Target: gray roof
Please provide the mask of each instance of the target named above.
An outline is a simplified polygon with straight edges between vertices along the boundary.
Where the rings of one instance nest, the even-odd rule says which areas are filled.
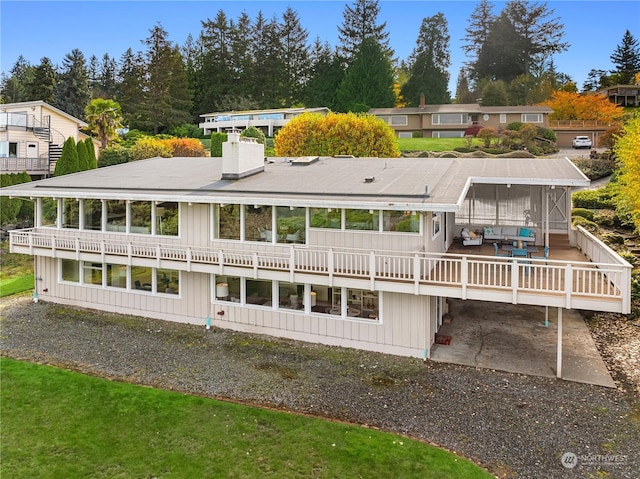
[[[322,157],[307,166],[298,166],[283,158],[275,158],[267,160],[263,172],[237,180],[222,180],[222,158],[154,158],[27,183],[1,189],[0,194],[14,196],[169,200],[201,202],[232,202],[248,204],[268,204],[292,206],[343,207],[390,209],[405,206],[418,211],[456,211],[470,184],[477,183],[569,186],[588,186],[589,180],[567,159],[470,158],[342,158]]]

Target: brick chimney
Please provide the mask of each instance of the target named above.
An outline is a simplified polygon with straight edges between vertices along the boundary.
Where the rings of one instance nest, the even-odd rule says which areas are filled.
[[[258,143],[255,138],[245,137],[241,137],[239,131],[233,130],[227,134],[227,141],[222,144],[222,179],[240,179],[264,171],[264,145]]]
[[[420,101],[419,108],[420,110],[424,110],[426,105],[425,104],[425,97],[424,93],[421,93],[420,97]]]

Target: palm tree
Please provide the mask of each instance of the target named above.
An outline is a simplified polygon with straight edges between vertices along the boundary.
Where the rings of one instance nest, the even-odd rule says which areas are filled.
[[[108,99],[96,98],[89,103],[85,110],[87,120],[91,131],[96,133],[101,144],[101,150],[108,146],[109,141],[117,137],[117,129],[122,128],[122,114],[120,105],[113,100]]]

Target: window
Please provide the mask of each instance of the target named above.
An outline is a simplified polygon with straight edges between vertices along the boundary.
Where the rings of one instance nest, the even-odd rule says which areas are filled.
[[[543,115],[541,114],[533,114],[529,113],[527,114],[522,114],[521,117],[521,121],[525,123],[543,123]]]
[[[217,205],[215,210],[216,212],[217,219],[214,223],[216,230],[214,233],[214,237],[219,239],[240,240],[240,227],[241,205]]]
[[[499,116],[499,121],[502,125],[503,124],[507,122],[507,115],[503,113],[502,112]]]
[[[103,270],[101,263],[83,262],[83,283],[95,285],[102,286]]]
[[[102,210],[102,201],[98,199],[88,199],[83,201],[83,213],[84,229],[91,230],[101,230]]]
[[[123,200],[106,200],[107,220],[106,230],[116,232],[126,232],[126,202]]]
[[[241,286],[242,278],[235,276],[225,276],[221,275],[215,277],[215,296],[218,301],[228,301],[237,303],[241,303]]]
[[[321,228],[341,229],[341,209],[315,208],[310,208],[310,227]]]
[[[420,230],[420,225],[419,216],[417,213],[413,213],[409,211],[383,211],[383,230],[386,231],[405,232],[418,233]]]
[[[43,198],[41,203],[42,207],[41,218],[41,226],[57,226],[57,219],[58,209],[57,211],[58,201],[55,199],[51,198]]]
[[[260,280],[246,279],[246,304],[257,305],[272,306],[272,281],[268,280]]]
[[[434,238],[439,235],[439,234],[441,230],[441,213],[432,213],[432,234],[433,238]]]
[[[168,269],[162,269],[158,268],[156,271],[156,291],[160,293],[175,294],[175,295],[179,294],[179,271]]]
[[[380,305],[378,292],[365,290],[346,288],[333,288],[332,296],[333,296],[330,312],[332,314],[340,315],[344,317],[345,311],[348,318],[362,318],[378,320],[380,315]]]
[[[156,235],[173,236],[178,236],[179,232],[179,206],[177,202],[160,202],[155,206],[156,210]]]
[[[108,287],[121,288],[127,288],[127,268],[125,265],[107,264],[106,265],[105,271],[106,275],[106,284]]]
[[[131,266],[131,279],[132,287],[137,290],[150,292],[152,291],[153,273],[153,268],[148,267],[136,266]]]
[[[18,143],[14,142],[2,141],[0,143],[0,157],[5,158],[9,157],[14,158],[18,156]]]
[[[79,204],[78,200],[68,198],[62,199],[62,228],[79,229]]]
[[[433,131],[432,133],[432,137],[435,138],[460,138],[464,137],[464,131],[452,130],[441,130],[439,131]]]
[[[398,132],[398,137],[401,138],[412,138],[413,136],[412,132]]]
[[[304,309],[304,284],[296,283],[280,282],[278,283],[279,299],[279,307],[283,309],[288,309],[299,310]]]
[[[469,115],[466,113],[437,113],[432,115],[432,125],[461,125],[469,123]]]
[[[256,241],[273,242],[274,236],[272,229],[272,206],[248,205],[245,208],[245,241]]]
[[[354,209],[347,209],[345,212],[345,225],[346,229],[355,230],[378,230],[378,220],[377,211]]]
[[[66,281],[78,283],[79,281],[80,262],[75,260],[61,259],[60,262],[61,277],[62,281]]]
[[[278,243],[305,243],[305,208],[299,207],[290,208],[278,206],[276,209],[277,238]]]
[[[151,202],[147,201],[134,201],[130,203],[131,211],[131,233],[144,234],[151,234]]]

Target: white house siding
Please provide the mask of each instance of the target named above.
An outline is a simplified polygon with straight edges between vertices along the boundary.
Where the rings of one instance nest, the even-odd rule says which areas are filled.
[[[211,238],[211,204],[193,203],[190,205],[187,203],[180,203],[179,207],[180,229],[179,233],[181,237],[181,243],[196,246],[209,246]]]
[[[301,312],[297,313],[260,307],[236,306],[230,303],[217,303],[213,304],[212,324],[218,327],[291,339],[414,357],[424,357],[428,341],[431,336],[429,322],[429,297],[391,293],[384,293],[382,304],[382,322],[359,319],[345,319],[337,316],[325,315],[306,315]]]
[[[210,312],[210,287],[208,274],[182,272],[180,278],[180,294],[176,296],[170,295],[158,295],[136,291],[129,291],[117,288],[105,288],[59,281],[58,265],[60,261],[56,258],[36,257],[36,276],[43,279],[38,280],[39,299],[50,300],[59,303],[123,314],[130,314],[183,323],[198,324],[204,324]]]

